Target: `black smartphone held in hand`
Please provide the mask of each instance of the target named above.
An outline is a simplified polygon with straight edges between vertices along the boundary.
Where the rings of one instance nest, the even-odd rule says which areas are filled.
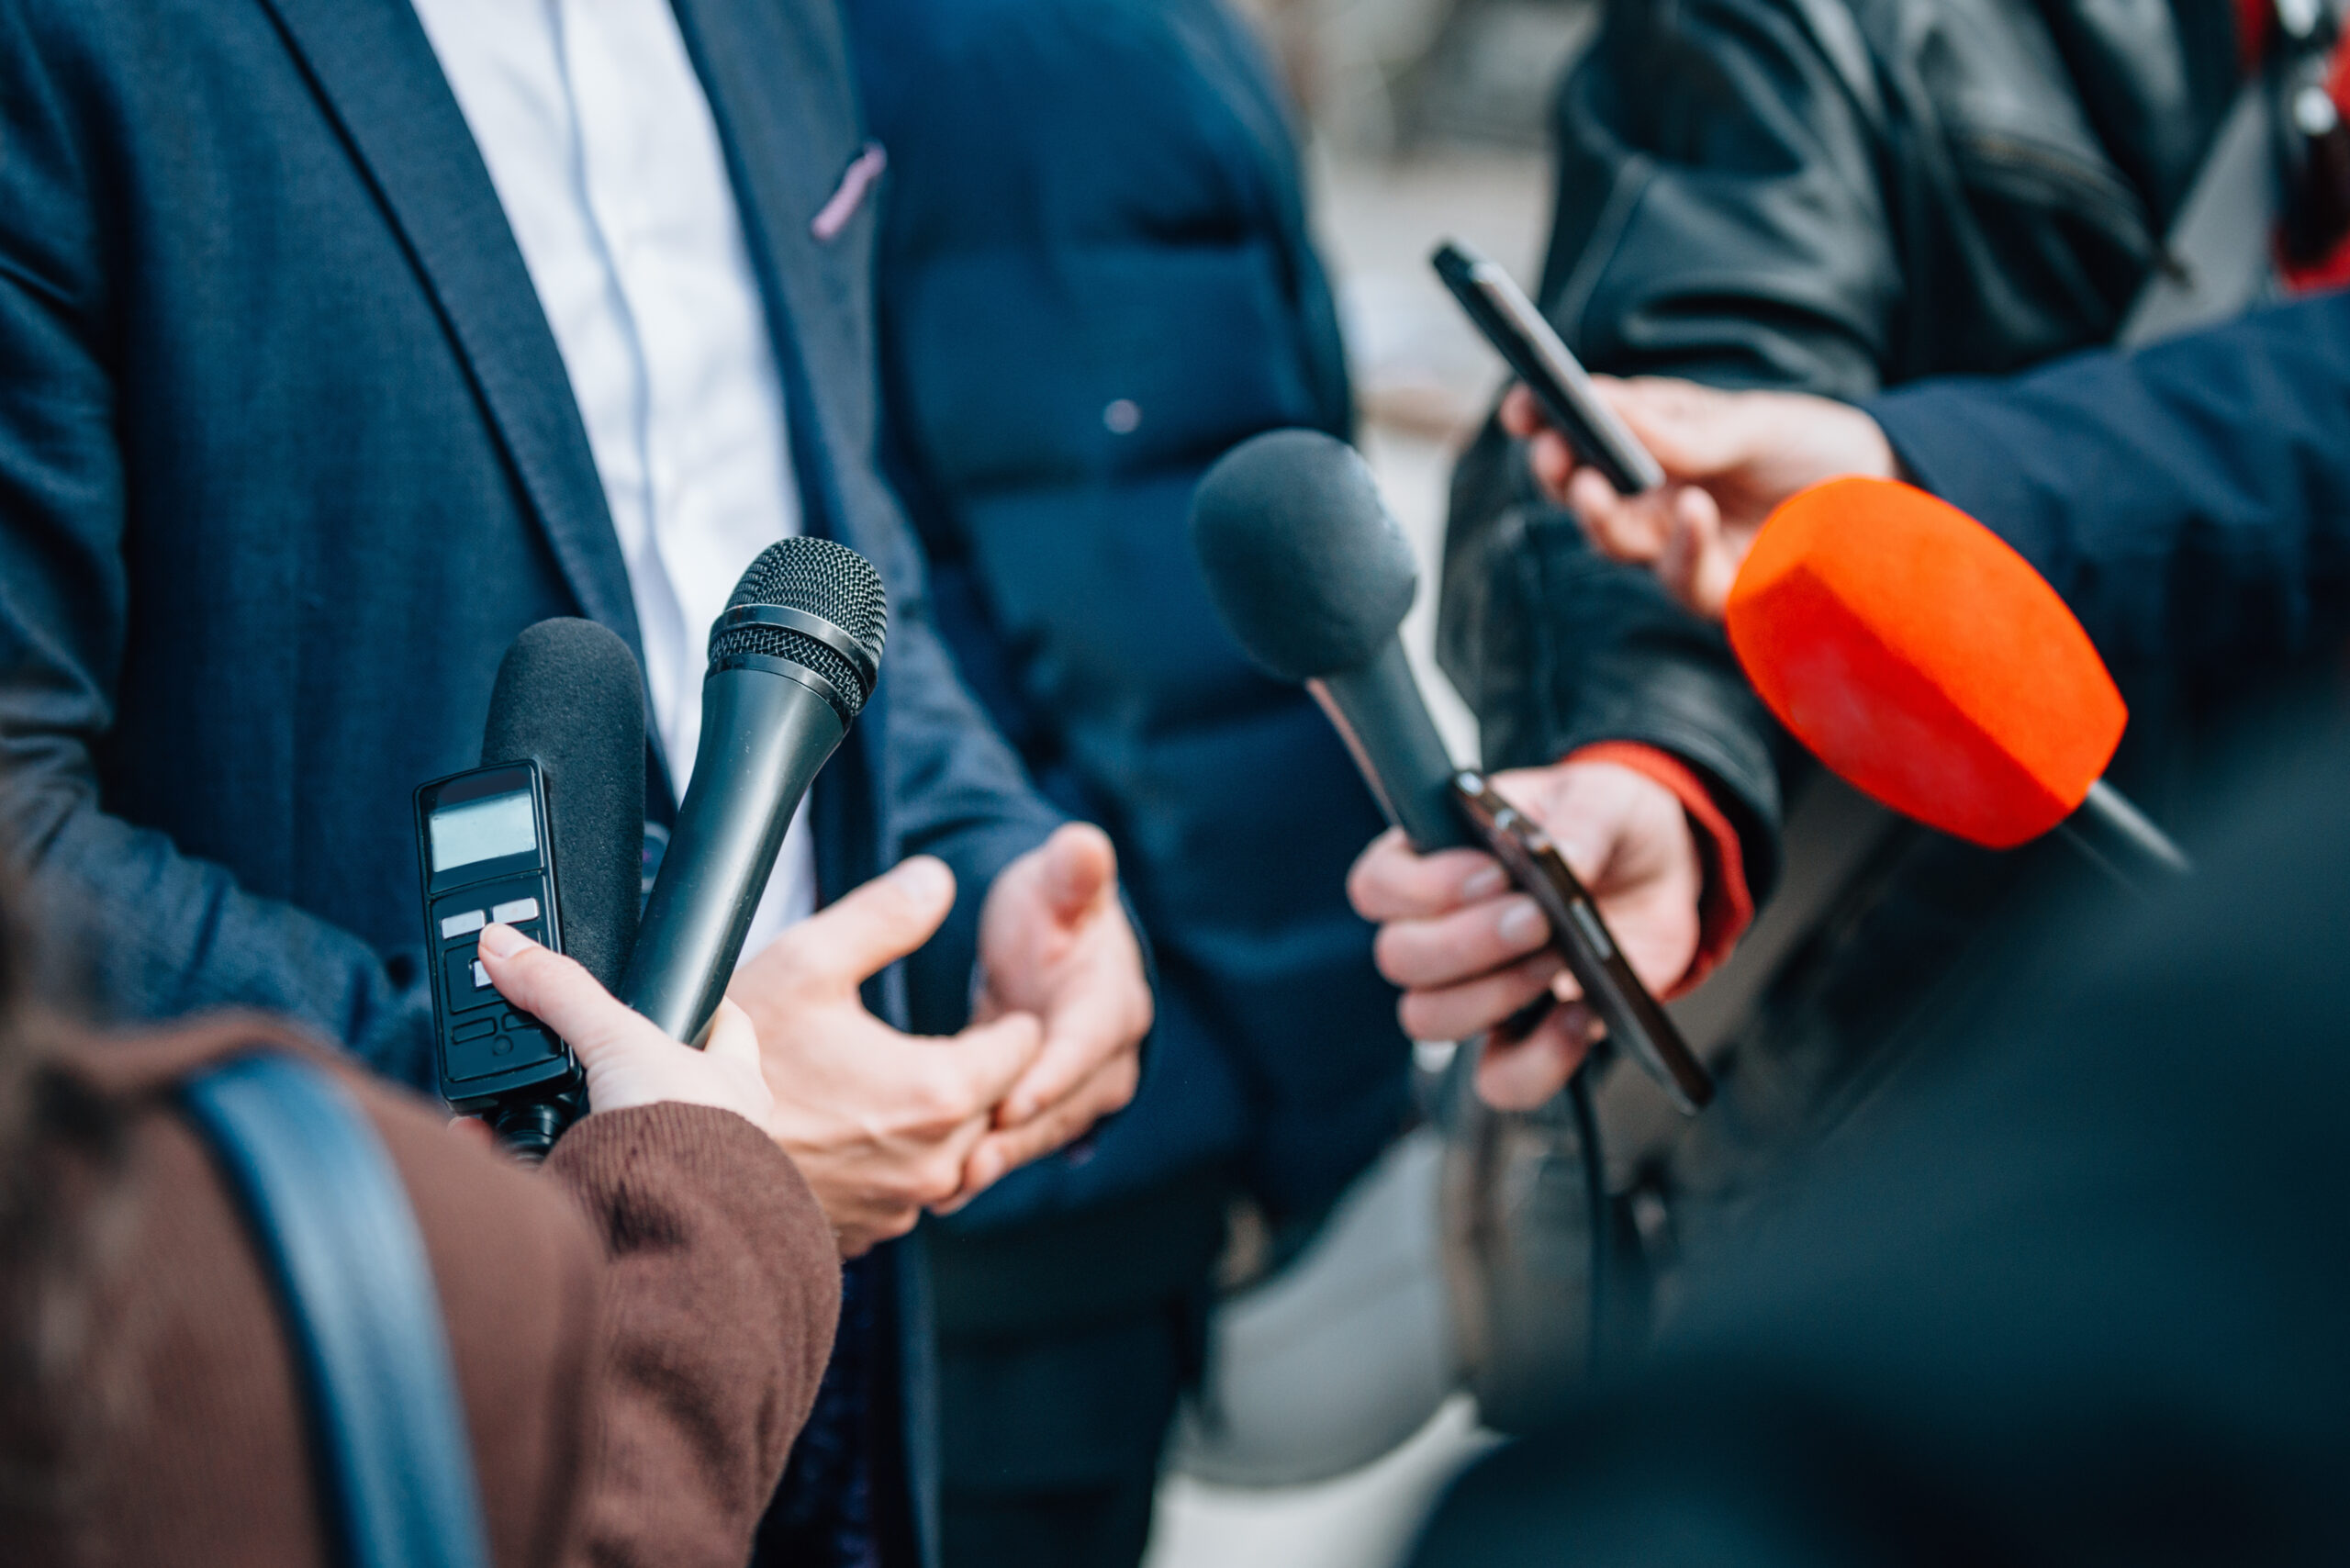
[[[1532,302],[1500,266],[1449,240],[1432,252],[1432,266],[1485,338],[1532,392],[1549,421],[1566,438],[1579,460],[1599,470],[1621,495],[1637,495],[1664,483],[1662,468],[1596,392],[1586,372]]]
[[[1587,1004],[1606,1023],[1610,1039],[1626,1051],[1661,1085],[1684,1114],[1695,1114],[1714,1097],[1712,1077],[1622,956],[1591,897],[1544,830],[1504,800],[1478,772],[1461,771],[1452,780],[1454,799],[1485,846],[1501,861],[1517,887],[1535,899],[1551,926],[1554,946],[1582,987]]]

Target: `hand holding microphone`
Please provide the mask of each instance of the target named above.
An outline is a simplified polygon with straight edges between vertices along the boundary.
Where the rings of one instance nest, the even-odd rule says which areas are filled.
[[[1491,856],[1470,848],[1419,854],[1401,829],[1374,840],[1350,871],[1347,890],[1357,913],[1381,926],[1373,953],[1382,975],[1404,990],[1398,1014],[1405,1033],[1415,1039],[1465,1039],[1496,1031],[1547,995],[1565,1002],[1524,1033],[1491,1033],[1475,1074],[1479,1096],[1500,1110],[1532,1110],[1559,1092],[1587,1056],[1598,1023],[1550,940],[1550,924],[1529,895],[1518,890]],[[1588,760],[1491,775],[1494,789],[1549,829],[1577,876],[1587,885],[1635,971],[1654,991],[1665,992],[1688,971],[1698,948],[1704,868],[1681,801],[1656,781],[1614,763]]]
[[[2130,887],[2146,891],[2188,873],[2188,860],[2163,832],[2099,777],[2120,741],[2127,711],[2087,634],[2052,587],[2011,547],[1976,520],[1896,478],[1899,465],[1881,428],[1863,410],[1807,394],[1721,391],[1675,380],[1595,381],[1603,397],[1663,465],[1667,484],[1628,498],[1574,459],[1521,388],[1505,400],[1504,425],[1530,440],[1529,458],[1544,487],[1574,508],[1595,546],[1617,559],[1650,566],[1685,608],[1724,622],[1741,666],[1778,720],[1832,770],[1881,803],[1963,840],[2005,849],[2060,828],[2104,869]]]
[[[737,969],[745,935],[799,802],[874,692],[886,631],[887,602],[878,573],[856,553],[823,539],[792,538],[775,544],[747,569],[711,635],[700,752],[621,987],[621,997],[677,1040],[697,1040],[725,996],[750,1019],[776,1098],[767,1130],[798,1162],[850,1254],[910,1229],[924,1208],[958,1204],[1017,1165],[1059,1146],[1130,1097],[1151,1008],[1136,941],[1117,902],[1114,860],[1098,829],[1070,826],[1002,872],[980,912],[981,1005],[970,1028],[944,1040],[905,1035],[873,1016],[861,1001],[864,982],[926,943],[954,906],[954,877],[940,861],[918,855],[786,932]]]
[[[504,998],[546,1023],[572,1047],[584,1070],[591,1115],[667,1102],[706,1105],[733,1112],[759,1126],[768,1125],[776,1099],[762,1072],[758,1043],[745,1014],[723,1002],[711,1025],[707,1049],[699,1051],[675,1040],[609,993],[578,958],[554,953],[508,925],[494,923],[481,933],[479,958]]]
[[[1304,683],[1327,712],[1387,814],[1410,845],[1382,839],[1354,879],[1359,909],[1391,924],[1379,951],[1383,970],[1408,989],[1404,1024],[1424,1038],[1437,1023],[1473,1027],[1512,1020],[1488,1038],[1499,1091],[1515,1101],[1524,1087],[1501,1065],[1530,1031],[1534,1056],[1556,1069],[1524,1075],[1561,1084],[1583,1058],[1592,1035],[1588,1014],[1528,1007],[1549,994],[1583,1001],[1617,1043],[1690,1113],[1710,1098],[1713,1084],[1650,991],[1680,980],[1695,945],[1696,887],[1673,873],[1696,858],[1677,801],[1633,774],[1617,794],[1638,801],[1645,785],[1672,807],[1643,819],[1634,846],[1620,815],[1606,834],[1561,841],[1537,801],[1505,796],[1524,782],[1455,770],[1420,698],[1397,633],[1417,588],[1417,566],[1359,454],[1325,433],[1292,430],[1259,434],[1225,454],[1203,480],[1193,502],[1192,539],[1219,613],[1242,646],[1269,674]],[[1690,933],[1684,935],[1650,919],[1676,898],[1685,901]]]

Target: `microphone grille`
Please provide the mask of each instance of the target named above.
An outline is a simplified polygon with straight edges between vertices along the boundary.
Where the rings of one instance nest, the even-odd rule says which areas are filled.
[[[746,569],[731,596],[728,606],[762,605],[791,609],[826,621],[865,646],[878,665],[887,633],[887,597],[877,569],[858,553],[827,539],[794,536],[769,547]],[[847,705],[843,721],[854,721],[870,692],[852,660],[816,638],[784,627],[754,623],[724,629],[711,639],[711,664],[747,654],[789,659],[825,678]]]
[[[820,616],[878,651],[887,636],[887,598],[878,573],[869,561],[854,550],[824,538],[794,536],[769,547],[745,570],[730,599],[729,605],[759,604],[783,606]]]

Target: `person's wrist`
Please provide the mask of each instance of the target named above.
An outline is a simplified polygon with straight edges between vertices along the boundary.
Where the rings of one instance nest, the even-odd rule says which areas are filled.
[[[1660,993],[1664,1001],[1690,991],[1726,959],[1752,921],[1754,910],[1741,840],[1706,778],[1694,767],[1659,746],[1637,741],[1612,740],[1586,744],[1561,759],[1563,763],[1605,762],[1640,774],[1673,794],[1681,806],[1695,845],[1704,876],[1698,901],[1699,937],[1690,963],[1678,980]]]

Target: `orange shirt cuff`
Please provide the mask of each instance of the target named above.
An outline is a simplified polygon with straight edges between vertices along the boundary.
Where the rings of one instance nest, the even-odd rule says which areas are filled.
[[[1753,903],[1743,868],[1742,846],[1734,829],[1698,772],[1661,748],[1637,742],[1606,741],[1578,748],[1565,760],[1609,762],[1630,769],[1663,786],[1679,800],[1692,825],[1706,872],[1700,901],[1700,932],[1697,950],[1687,971],[1662,995],[1665,1001],[1691,991],[1727,958],[1753,919]]]

